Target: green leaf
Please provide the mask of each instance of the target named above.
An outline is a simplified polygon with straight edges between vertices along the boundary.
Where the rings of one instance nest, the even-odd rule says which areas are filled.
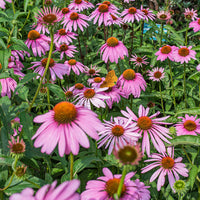
[[[198,173],[198,167],[195,165],[193,165],[189,173],[189,178],[188,182],[190,183],[191,189],[192,189],[196,179],[196,177]]]
[[[0,38],[0,45],[3,49],[7,49],[7,47],[3,40]]]
[[[8,60],[11,55],[11,50],[9,49],[3,49],[5,50],[0,50],[0,62],[2,66],[3,69],[6,69],[8,66]]]
[[[9,150],[8,145],[8,134],[4,125],[0,130],[0,136],[1,140],[0,143],[0,148],[2,148],[4,154],[6,155],[7,154]],[[0,163],[1,166],[1,161]],[[1,157],[0,159],[1,160]]]
[[[29,0],[24,0],[24,11],[26,12],[27,11],[27,7],[29,2]]]
[[[54,84],[47,84],[47,86],[49,89],[51,91],[60,98],[65,98],[65,93],[64,92],[58,85]]]
[[[18,90],[18,96],[22,99],[26,101],[28,101],[28,98],[29,88],[25,86],[23,87]]]
[[[12,37],[11,40],[12,44],[11,48],[14,50],[21,50],[25,51],[30,52],[30,50],[23,41],[18,39],[14,37]]]
[[[185,145],[189,145],[200,146],[200,136],[188,135],[180,135],[182,136],[178,136],[173,139],[169,140],[171,143],[172,144],[167,144],[167,146],[170,146],[183,145],[181,144]]]
[[[2,72],[4,73],[0,73],[0,79],[2,79],[9,78],[10,77],[8,73],[6,72]]]
[[[19,84],[23,84],[28,82],[38,75],[37,73],[30,73],[26,74],[20,82]]]
[[[200,107],[196,107],[192,108],[179,110],[176,112],[176,116],[178,114],[186,113],[187,114],[198,115],[200,112]]]

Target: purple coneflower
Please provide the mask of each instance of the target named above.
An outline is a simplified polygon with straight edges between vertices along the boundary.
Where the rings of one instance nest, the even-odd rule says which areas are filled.
[[[122,118],[115,117],[114,120],[112,117],[110,121],[103,120],[105,121],[104,126],[105,126],[104,130],[98,133],[100,137],[98,143],[98,148],[99,148],[105,144],[106,144],[105,149],[109,148],[108,149],[108,154],[111,154],[113,150],[117,148],[117,149],[122,148],[122,147],[130,142],[134,142],[136,143],[140,137],[141,137],[139,133],[135,132],[136,128],[137,129],[135,124],[133,124],[131,119],[127,120],[128,119],[120,117]]]
[[[197,118],[197,114],[196,116],[190,116],[187,114],[186,113],[185,118],[183,117],[177,117],[183,120],[182,121],[177,123],[175,126],[177,131],[175,132],[177,132],[177,136],[184,135],[195,135],[200,134],[200,119],[195,119]]]
[[[199,18],[195,21],[193,21],[189,23],[189,28],[193,28],[194,33],[195,32],[198,32],[200,29],[200,18]]]
[[[157,60],[159,60],[163,61],[167,59],[168,58],[172,61],[174,61],[174,50],[178,47],[166,45],[162,47],[161,47],[158,52],[155,53],[156,56],[158,56]]]
[[[121,27],[121,24],[123,24],[122,18],[119,17],[112,14],[111,13],[111,18],[108,22],[107,25],[110,26],[113,24],[115,24]]]
[[[2,97],[7,95],[10,99],[11,97],[11,91],[15,92],[14,91],[17,86],[17,83],[14,79],[10,78],[6,78],[4,79],[0,79],[1,87],[2,87],[1,91],[1,95]]]
[[[76,48],[76,46],[72,45],[63,44],[59,45],[60,44],[56,43],[56,50],[52,53],[59,52],[60,52],[60,60],[62,60],[64,56],[65,55],[69,57],[74,57],[74,53],[79,51],[75,50]]]
[[[150,179],[150,182],[152,182],[159,176],[157,184],[157,190],[160,191],[161,187],[164,185],[165,181],[165,176],[168,175],[169,184],[170,184],[172,190],[174,191],[173,184],[174,186],[175,180],[179,180],[179,174],[185,177],[189,176],[188,175],[188,171],[185,165],[186,164],[181,163],[182,159],[182,157],[177,157],[179,158],[174,159],[174,150],[171,146],[170,148],[167,148],[167,152],[163,152],[162,154],[154,153],[150,156],[150,159],[144,161],[147,162],[154,162],[149,165],[145,167],[142,169],[142,173],[145,173],[153,169],[154,168],[159,167],[153,174]]]
[[[78,34],[68,31],[66,33],[65,29],[59,29],[55,35],[54,36],[54,40],[55,44],[56,42],[60,44],[65,43],[68,45],[70,43],[72,43],[72,39],[78,39],[74,36],[78,36]]]
[[[61,184],[56,188],[57,181],[55,181],[50,185],[45,185],[36,192],[35,197],[34,194],[34,190],[30,188],[28,188],[24,189],[21,193],[17,193],[12,195],[9,200],[52,200],[78,200],[80,199],[80,195],[75,191],[79,188],[80,182],[79,180],[72,180],[70,181],[66,181]]]
[[[123,72],[123,73],[119,78],[117,82],[117,84],[123,93],[126,94],[126,99],[131,94],[136,98],[140,97],[141,90],[145,91],[146,85],[146,83],[143,77],[140,73],[135,73],[135,71],[131,69],[128,69]]]
[[[191,11],[188,7],[186,10],[185,8],[185,13],[184,14],[186,19],[192,20],[193,21],[198,18],[197,10],[191,9]]]
[[[50,70],[51,78],[54,82],[56,80],[56,76],[57,76],[61,79],[63,79],[63,75],[67,74],[69,73],[69,69],[63,64],[57,63],[51,58],[50,61],[48,68]],[[30,64],[35,64],[31,67],[27,69],[34,69],[32,68],[37,67],[34,71],[34,72],[40,74],[38,75],[43,76],[47,62],[48,58],[44,58],[40,61],[33,62]],[[40,76],[36,77],[39,78],[39,77]]]
[[[41,57],[43,53],[45,55],[46,52],[50,50],[49,49],[50,47],[48,42],[52,41],[51,40],[50,38],[46,36],[41,34],[38,31],[34,30],[30,30],[28,34],[28,38],[25,43],[29,49],[31,46],[32,51],[35,57],[36,55],[37,57],[37,53],[39,57]]]
[[[67,66],[68,70],[68,73],[66,74],[70,75],[71,70],[73,70],[75,74],[80,75],[80,71],[82,73],[84,73],[85,69],[83,64],[79,62],[74,59],[70,59],[70,60],[64,62],[64,65]]]
[[[144,14],[143,19],[148,21],[149,19],[153,21],[155,18],[155,14],[154,16],[153,11],[150,11],[149,8],[143,8],[143,5],[141,5],[141,9],[140,9],[143,13]]]
[[[164,68],[159,68],[157,67],[153,69],[151,70],[153,71],[149,70],[148,71],[148,75],[150,80],[156,81],[160,82],[159,81],[165,77],[165,75]]]
[[[82,106],[75,105],[71,103],[67,102],[60,102],[54,106],[53,110],[50,110],[49,112],[34,118],[34,123],[43,123],[32,138],[32,139],[36,139],[33,145],[37,148],[42,146],[41,151],[43,153],[45,152],[50,155],[57,145],[58,143],[58,150],[61,157],[65,154],[69,154],[71,152],[76,156],[79,152],[79,144],[85,148],[89,148],[90,147],[88,136],[87,138],[86,133],[92,138],[97,140],[99,137],[96,131],[101,131],[103,127],[100,121],[97,117],[96,113]]]
[[[133,61],[136,66],[138,66],[142,67],[142,64],[146,65],[150,62],[145,61],[149,58],[146,58],[146,56],[140,57],[139,57],[135,54],[130,56],[132,56],[132,58],[130,58],[130,61]]]
[[[15,140],[13,136],[11,136],[11,141],[8,141],[9,145],[8,148],[9,146],[10,152],[11,154],[15,155],[19,154],[17,155],[24,153],[25,151],[25,146],[26,146],[23,140],[24,139],[19,140],[19,136],[17,136],[17,141]]]
[[[126,24],[127,22],[131,22],[133,23],[136,19],[138,22],[142,19],[144,19],[144,14],[141,10],[137,9],[134,7],[130,7],[129,9],[125,9],[121,14],[122,18],[123,16],[123,20]]]
[[[94,77],[96,78],[91,78],[86,81],[90,84],[88,85],[90,85],[94,88],[100,88],[100,86],[105,80],[105,78],[104,77],[100,78],[102,77]]]
[[[124,56],[127,56],[128,58],[128,51],[124,44],[116,38],[115,37],[112,37],[108,38],[105,44],[101,46],[100,50],[101,56],[103,53],[102,59],[107,63],[109,59],[111,63],[112,62],[118,63],[118,60],[119,58],[124,59]]]
[[[182,65],[184,62],[188,63],[191,59],[191,58],[195,60],[197,59],[195,58],[196,52],[194,50],[190,50],[192,49],[192,46],[189,46],[188,48],[185,46],[180,46],[180,50],[179,48],[176,48],[174,51],[174,59],[176,62],[180,62]]]
[[[114,175],[112,173],[108,168],[103,168],[103,174],[105,175],[98,178],[97,179],[99,180],[91,180],[87,182],[86,189],[81,195],[81,200],[85,200],[92,199],[101,200],[105,199],[114,200],[114,194],[117,193],[117,190],[119,186],[121,175],[118,174]],[[135,174],[135,172],[131,172],[127,174],[126,173],[125,179],[123,184],[122,189],[120,200],[124,199],[125,200],[132,199],[132,198],[135,194],[136,190],[137,191],[134,183],[131,179]]]
[[[165,144],[162,142],[164,141],[169,144],[170,143],[167,138],[171,139],[168,128],[159,125],[167,125],[172,123],[162,122],[165,120],[170,117],[168,116],[163,117],[159,118],[155,118],[161,113],[159,111],[149,117],[147,116],[149,112],[149,107],[145,108],[141,105],[140,105],[138,113],[139,117],[138,117],[134,114],[130,108],[126,107],[127,112],[123,111],[121,111],[122,114],[129,119],[130,118],[132,118],[133,122],[136,123],[137,128],[135,131],[143,135],[142,146],[142,152],[144,153],[146,149],[147,155],[150,155],[150,144],[149,135],[150,135],[152,142],[154,146],[157,150],[159,152],[163,152],[167,149],[165,149]]]
[[[164,20],[165,21],[170,19],[171,17],[171,15],[169,11],[161,11],[157,13],[157,18],[161,20]]]
[[[93,77],[94,76],[99,76],[100,74],[99,73],[101,70],[97,68],[96,64],[95,66],[92,66],[91,64],[90,68],[86,66],[85,67],[85,71],[86,75]]]
[[[95,6],[91,7],[91,2],[90,4],[83,0],[72,0],[74,1],[70,1],[72,2],[68,5],[69,9],[79,10],[77,11],[80,12],[86,9],[91,8],[95,8],[93,7]]]
[[[75,85],[71,87],[73,92],[74,96],[78,94],[83,92],[86,88],[82,83],[76,83]]]

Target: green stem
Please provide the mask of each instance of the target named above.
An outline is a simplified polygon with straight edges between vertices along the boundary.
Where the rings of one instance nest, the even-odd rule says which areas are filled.
[[[133,49],[133,45],[134,31],[134,24],[132,24],[132,32],[131,43],[131,47],[129,57],[130,57]],[[130,62],[130,61],[129,60],[129,62]]]
[[[50,49],[47,62],[44,73],[41,79],[40,78],[40,82],[36,92],[32,101],[30,105],[29,104],[28,112],[30,112],[33,105],[36,99],[39,92],[44,78],[47,72],[49,65],[53,49],[53,43],[54,37],[53,28],[52,26],[50,30],[50,34],[51,40]]]
[[[105,23],[104,25],[104,39],[106,43],[106,34]]]
[[[74,158],[72,153],[70,153],[70,180],[73,180],[73,166]]]
[[[13,27],[10,33],[9,34],[8,40],[7,41],[7,45],[9,45],[11,39],[15,26],[14,24]]]
[[[189,21],[187,20],[186,30],[185,41],[185,46],[187,46],[187,39],[188,31]]]
[[[12,7],[14,15],[15,15],[15,11],[14,0],[12,0]]]
[[[82,61],[82,63],[84,63],[83,54],[82,53],[80,41],[79,34],[78,35],[78,31],[77,29],[77,34],[78,36],[77,36],[79,47],[80,53],[80,57]]]
[[[118,69],[120,76],[121,74],[121,70],[118,62],[117,65]]]
[[[162,43],[163,31],[163,22],[161,22],[161,33],[160,42],[159,46],[161,47]]]
[[[186,64],[184,61],[184,75],[183,86],[184,94],[185,108],[187,108],[187,100],[186,87]]]
[[[176,104],[175,93],[173,81],[172,71],[171,64],[170,60],[168,58],[168,62],[170,71],[170,75],[172,88],[173,98],[173,102],[175,111],[176,113]]]
[[[35,186],[37,187],[35,188],[41,188],[39,185],[33,182],[28,179],[25,179],[25,181],[30,183]]]
[[[48,110],[51,110],[50,103],[50,92],[48,86],[47,88],[47,100],[48,106]],[[48,69],[47,74],[47,84],[49,84],[50,75],[50,71]]]
[[[193,164],[185,149],[182,144],[182,148],[187,158],[191,165],[193,165]]]
[[[159,81],[159,88],[161,100],[161,105],[163,112],[164,117],[165,116],[165,112],[164,108],[163,99],[161,87],[161,81]]]
[[[18,30],[19,32],[23,29],[27,22],[29,18],[31,11],[29,10],[28,14],[24,23],[20,29]]]
[[[122,174],[118,188],[117,193],[118,198],[122,197],[121,196],[122,189],[123,187],[124,181],[126,174],[127,169],[126,171],[126,165],[124,165]]]
[[[144,20],[142,20],[140,28],[141,32],[140,45],[141,47],[143,44],[143,34],[144,24]]]

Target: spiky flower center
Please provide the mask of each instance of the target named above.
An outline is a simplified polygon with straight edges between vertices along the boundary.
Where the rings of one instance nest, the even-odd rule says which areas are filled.
[[[114,47],[118,45],[118,39],[114,37],[109,37],[111,38],[108,38],[106,42],[109,47]]]
[[[76,83],[78,84],[75,84],[75,89],[82,90],[84,87],[84,85],[80,83]]]
[[[165,54],[169,54],[172,50],[173,49],[169,46],[163,46],[161,49],[161,53]]]
[[[184,192],[186,188],[186,183],[182,180],[177,180],[174,184],[174,186],[173,186],[176,192],[179,193]]]
[[[73,20],[77,20],[79,17],[78,13],[74,12],[72,12],[70,16],[70,19]]]
[[[101,4],[105,4],[109,6],[112,4],[108,1],[105,1]]]
[[[181,48],[178,50],[178,54],[181,56],[185,57],[189,55],[189,51],[190,52],[188,48],[182,47],[184,48]]]
[[[138,127],[143,130],[147,130],[151,128],[152,126],[152,121],[149,117],[145,116],[141,116],[143,117],[139,117],[137,123]]]
[[[53,107],[54,113],[54,120],[60,124],[64,124],[69,123],[75,120],[77,116],[77,110],[75,106],[74,105],[74,104],[67,102],[61,102],[57,104],[56,104],[54,108]]]
[[[135,71],[131,69],[128,69],[124,71],[123,74],[123,78],[127,80],[133,80],[135,77]]]
[[[148,13],[148,10],[144,9],[140,10],[146,15],[148,15],[149,11]]]
[[[59,31],[59,35],[66,35],[67,34],[65,30],[66,29],[60,29]]]
[[[11,153],[12,152],[16,154],[19,154],[24,152],[25,150],[25,146],[23,144],[19,143],[16,143],[12,145]]]
[[[76,65],[76,60],[74,59],[70,59],[68,62],[68,64],[72,66],[72,65]]]
[[[154,77],[159,79],[162,75],[163,74],[159,71],[157,71],[154,73]]]
[[[77,4],[81,4],[82,2],[82,0],[75,0],[76,5]]]
[[[113,20],[117,20],[117,17],[113,16],[115,15],[110,14]]]
[[[45,94],[47,92],[47,88],[46,87],[42,87],[41,89],[40,87],[40,93]]]
[[[32,40],[36,40],[36,39],[40,38],[40,33],[39,32],[35,30],[30,30],[32,31],[29,31],[28,35],[28,39]]]
[[[100,77],[95,77],[94,80],[95,83],[100,83],[102,80],[102,78]]]
[[[91,75],[95,74],[95,70],[94,69],[90,69],[89,72],[90,76]]]
[[[198,19],[198,23],[200,26],[200,19]]]
[[[155,102],[154,104],[151,100],[147,105],[150,109],[151,108],[155,106]]]
[[[66,93],[65,91],[65,95],[67,98],[71,98],[73,96],[73,92],[71,91],[67,91]]]
[[[164,20],[165,18],[166,20],[167,16],[166,14],[161,14],[159,17],[159,18]]]
[[[95,93],[95,90],[93,89],[86,89],[84,92],[84,97],[88,99],[94,97]]]
[[[184,128],[189,131],[194,131],[197,127],[196,123],[194,121],[190,120],[186,120],[183,125],[184,125]]]
[[[163,157],[161,163],[163,168],[166,169],[172,169],[174,165],[175,161],[174,163],[174,159],[168,156],[169,157]]]
[[[57,20],[57,16],[54,14],[46,14],[48,15],[43,16],[43,21],[47,23],[52,23],[56,21]]]
[[[134,7],[130,7],[128,10],[128,13],[131,14],[135,14],[137,11],[138,10]]]
[[[112,134],[115,136],[119,137],[124,134],[124,128],[120,125],[115,125],[112,129]]]
[[[132,146],[124,146],[124,147],[119,149],[118,153],[118,157],[120,161],[124,164],[127,164],[135,162],[138,158],[138,152],[136,148]]]
[[[66,8],[62,8],[61,12],[62,10],[62,14],[66,14],[69,13],[69,8],[65,7]]]
[[[106,4],[101,4],[100,6],[99,4],[98,11],[102,13],[108,12],[109,6]]]
[[[45,59],[42,59],[41,63],[43,67],[46,67],[48,58],[43,58]],[[51,58],[50,60],[49,67],[53,67],[55,65],[55,61]]]
[[[112,178],[114,179],[111,179],[106,182],[105,189],[109,196],[110,197],[112,197],[113,199],[115,192],[116,194],[119,186],[120,180],[121,179],[116,178]],[[125,193],[126,189],[125,183],[124,185],[123,183],[121,195],[122,197],[124,193]]]
[[[61,46],[60,44],[60,49],[61,51],[65,51],[68,50],[68,45],[64,44],[62,44]]]
[[[19,177],[25,176],[24,175],[26,172],[26,168],[28,167],[20,166],[18,167],[17,168],[15,172],[15,174],[18,178]]]
[[[137,62],[142,63],[143,59],[141,57],[137,57],[136,60]]]

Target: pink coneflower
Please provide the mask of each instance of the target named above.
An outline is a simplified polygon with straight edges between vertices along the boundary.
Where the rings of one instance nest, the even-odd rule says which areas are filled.
[[[51,200],[78,200],[80,199],[80,195],[75,191],[79,188],[80,182],[79,180],[72,180],[70,181],[66,181],[61,184],[56,188],[57,181],[55,181],[50,185],[45,185],[36,192],[35,197],[34,194],[34,190],[30,188],[27,188],[25,189],[20,193],[13,194],[10,198],[10,200]]]
[[[149,107],[145,108],[141,105],[140,105],[138,113],[139,117],[137,117],[127,106],[126,108],[127,112],[123,111],[120,112],[127,118],[132,118],[132,119],[137,126],[137,130],[134,131],[141,133],[139,134],[143,134],[142,147],[142,152],[144,153],[146,149],[147,155],[150,155],[150,146],[149,135],[150,135],[152,142],[154,146],[157,150],[159,152],[164,152],[165,150],[165,146],[163,142],[164,141],[168,143],[170,143],[167,138],[171,139],[172,138],[168,135],[169,133],[169,129],[159,125],[167,125],[172,123],[162,122],[165,120],[170,116],[166,116],[161,118],[153,118],[156,117],[161,113],[159,111],[149,117],[147,116],[149,112]]]
[[[9,58],[8,63],[8,69],[13,69],[14,70],[14,74],[18,75],[22,77],[26,76],[25,75],[25,74],[20,71],[24,68],[24,65],[18,60],[13,59],[15,58],[11,59],[13,58]]]
[[[110,59],[110,62],[114,62],[118,63],[118,58],[124,59],[124,56],[127,56],[128,58],[128,51],[124,44],[116,38],[115,37],[111,37],[109,38],[108,38],[105,44],[101,46],[100,50],[101,56],[103,52],[102,60],[104,60],[106,64]]]
[[[17,136],[19,132],[20,133],[22,131],[22,127],[23,127],[20,123],[20,118],[19,117],[15,117],[12,121],[11,119],[11,125],[14,130],[14,132],[13,136]]]
[[[74,96],[73,87],[68,87],[66,88],[67,89],[63,88],[66,98],[66,100],[68,100],[74,98]]]
[[[97,117],[96,113],[82,106],[75,105],[71,103],[67,102],[60,102],[54,106],[53,110],[50,110],[49,112],[34,118],[34,123],[43,123],[32,138],[32,139],[36,139],[33,145],[37,148],[42,146],[41,151],[43,153],[45,152],[50,155],[55,148],[58,143],[58,150],[61,157],[65,154],[69,154],[71,152],[76,156],[79,152],[79,144],[85,148],[89,148],[90,144],[89,145],[89,140],[85,133],[86,133],[91,137],[96,140],[99,138],[97,131],[101,131],[103,127],[100,121]]]
[[[137,187],[136,192],[135,196],[131,199],[134,200],[150,200],[151,196],[150,198],[150,191],[147,189],[151,187],[149,186],[145,186],[145,184],[138,179],[137,178],[134,182],[135,184],[136,189]]]
[[[64,64],[56,63],[51,57],[48,69],[50,70],[51,78],[54,82],[56,80],[56,76],[60,78],[61,79],[63,79],[63,75],[68,74],[69,72],[69,70]],[[34,72],[40,74],[38,75],[43,76],[47,62],[48,58],[45,58],[40,61],[33,62],[30,64],[35,64],[31,67],[27,69],[34,69],[32,68],[37,67],[34,71]],[[40,76],[36,77],[39,78],[39,77]]]
[[[95,89],[90,88],[86,88],[82,93],[78,93],[75,97],[76,98],[75,102],[77,102],[76,105],[80,105],[84,106],[89,109],[91,109],[91,104],[96,107],[98,108],[102,107],[104,108],[106,107],[106,103],[105,105],[104,100],[111,98],[102,94],[102,91],[104,91],[108,88],[93,88]]]
[[[160,68],[156,67],[157,68],[152,69],[152,71],[148,70],[148,75],[150,80],[156,81],[160,82],[159,81],[165,77],[165,75],[164,68]]]
[[[195,21],[193,21],[189,23],[189,28],[193,28],[194,33],[195,32],[198,32],[200,29],[200,18],[199,18]]]
[[[62,15],[61,11],[58,8],[54,7],[53,6],[53,10],[51,7],[44,7],[44,9],[41,9],[36,17],[37,21],[37,23],[34,27],[36,26],[35,30],[39,31],[40,32],[42,31],[44,34],[46,31],[47,26],[52,26],[61,21],[63,16]]]
[[[136,66],[138,66],[142,67],[142,64],[146,65],[150,62],[145,61],[149,58],[146,58],[146,56],[140,57],[139,57],[135,54],[130,56],[132,56],[132,58],[130,58],[130,61],[133,61]]]
[[[200,119],[195,119],[197,118],[197,114],[196,116],[190,116],[187,114],[186,113],[185,118],[183,117],[177,117],[183,120],[182,121],[175,125],[177,131],[175,132],[177,132],[177,136],[182,135],[195,135],[200,134]]]
[[[129,1],[132,2],[130,1],[134,1],[136,0],[124,0],[125,3],[129,3]]]
[[[180,46],[180,50],[179,48],[176,48],[174,51],[174,59],[176,62],[180,62],[182,65],[184,62],[188,63],[191,59],[191,58],[195,60],[197,59],[195,58],[196,52],[194,50],[190,50],[192,49],[192,46],[189,46],[188,48],[185,46]]]
[[[191,11],[188,7],[186,10],[185,8],[185,13],[184,14],[186,19],[192,20],[193,21],[198,18],[197,10],[191,9]]]
[[[64,20],[66,18],[69,18],[70,14],[75,11],[73,10],[72,10],[67,7],[61,9],[61,14],[63,18],[64,16]]]
[[[68,70],[68,73],[66,74],[70,75],[71,70],[73,70],[75,74],[80,75],[80,71],[82,74],[85,70],[84,66],[83,64],[79,62],[74,59],[70,59],[70,60],[64,62],[64,65],[67,66]]]
[[[116,9],[113,9],[108,5],[104,3],[103,3],[99,5],[98,8],[95,9],[90,15],[89,20],[91,21],[94,17],[94,22],[92,23],[96,24],[98,20],[98,25],[99,27],[102,23],[106,26],[108,25],[108,21],[111,20],[112,20],[111,14],[115,16],[118,14],[119,14]]]
[[[113,24],[115,24],[121,27],[121,24],[123,24],[122,19],[122,18],[116,16],[111,14],[111,19],[108,21],[107,25],[110,26]]]
[[[159,167],[159,169],[154,172],[150,179],[150,182],[152,182],[159,176],[157,184],[157,190],[160,191],[161,187],[164,185],[165,181],[165,176],[168,175],[169,184],[174,192],[173,184],[174,186],[175,180],[179,180],[179,174],[185,177],[189,176],[188,175],[188,171],[185,165],[186,164],[181,163],[182,159],[182,157],[177,157],[179,158],[174,159],[174,150],[171,146],[170,148],[167,148],[167,152],[163,152],[162,154],[154,153],[150,156],[150,159],[144,161],[147,162],[154,162],[149,165],[145,167],[142,169],[142,173],[145,173],[153,169],[154,168]]]
[[[95,6],[91,7],[91,2],[89,5],[86,1],[82,0],[72,0],[74,1],[70,1],[72,2],[68,5],[69,9],[79,10],[77,11],[80,12],[86,9],[91,8],[95,8],[93,7]]]
[[[160,50],[154,54],[159,57],[156,59],[159,60],[163,61],[167,59],[168,58],[172,61],[174,61],[174,50],[178,47],[166,45],[164,46],[158,49]]]
[[[75,31],[77,31],[77,27],[79,27],[83,33],[84,30],[83,27],[87,28],[86,27],[90,25],[86,22],[84,21],[88,21],[88,16],[87,16],[83,14],[79,14],[76,12],[72,12],[68,18],[65,18],[63,22],[61,23],[64,24],[64,29],[65,27],[66,31],[72,31],[72,27],[74,30]]]
[[[97,179],[99,180],[92,180],[88,181],[86,187],[86,191],[82,192],[81,196],[81,200],[96,199],[101,200],[99,199],[106,200],[104,199],[114,200],[114,194],[117,193],[117,190],[119,186],[121,175],[118,174],[114,175],[112,173],[108,168],[103,168],[103,174],[105,175],[98,178]],[[135,172],[131,172],[127,174],[126,173],[125,179],[123,184],[122,189],[120,200],[124,199],[125,200],[132,199],[136,191],[135,185],[133,181],[131,179],[135,174]]]
[[[5,9],[6,8],[5,5],[6,5],[5,1],[10,2],[8,3],[12,3],[12,0],[0,0],[0,8]]]
[[[49,49],[50,47],[48,42],[52,41],[51,40],[50,38],[46,36],[41,34],[35,30],[30,30],[28,34],[28,38],[25,43],[29,49],[31,46],[32,51],[35,57],[36,55],[37,57],[37,53],[40,58],[43,53],[45,55],[46,52],[50,50]]]
[[[197,71],[200,71],[200,64],[198,64],[196,68]]]
[[[144,14],[143,19],[148,21],[149,19],[153,21],[155,18],[155,14],[154,16],[153,11],[150,11],[149,8],[143,8],[143,5],[141,5],[141,9],[140,9],[143,13]]]
[[[124,96],[124,94],[116,85],[112,87],[110,87],[106,90],[103,92],[103,94],[108,96],[111,98],[107,99],[106,98],[106,103],[111,110],[113,103],[119,103],[121,99],[121,96]]]
[[[157,13],[157,18],[161,20],[165,20],[165,21],[171,18],[171,15],[169,11],[161,11]]]
[[[19,140],[19,136],[18,135],[17,140],[16,142],[13,136],[11,136],[11,141],[8,141],[9,145],[10,153],[15,155],[18,154],[18,155],[24,153],[25,151],[25,146],[26,146],[23,140],[24,139]]]
[[[94,8],[94,5],[90,2],[86,0],[84,0],[88,7],[89,8]]]
[[[60,44],[65,43],[68,45],[70,43],[72,43],[72,39],[78,39],[74,36],[78,36],[78,34],[68,31],[66,33],[65,29],[59,29],[55,35],[54,36],[54,40],[55,44],[56,42]]]
[[[126,118],[120,118],[116,117],[113,119],[112,117],[110,121],[103,120],[105,121],[104,126],[105,126],[104,130],[98,133],[100,137],[98,143],[98,148],[99,148],[105,144],[106,144],[105,149],[109,148],[108,149],[108,153],[109,155],[112,153],[113,149],[117,148],[118,149],[123,147],[123,145],[125,145],[132,141],[136,143],[140,137],[140,136],[141,135],[134,131],[137,129],[135,124],[133,124],[131,119],[127,120]]]
[[[107,6],[113,10],[117,10],[116,11],[120,9],[118,8],[113,4],[109,1],[104,1],[101,3],[95,4],[99,6],[99,5],[106,4]]]
[[[81,83],[76,83],[75,85],[71,87],[74,95],[75,97],[76,94],[83,93],[83,91],[87,88]]]
[[[144,19],[144,14],[141,10],[137,9],[134,7],[130,7],[129,9],[125,9],[121,14],[122,18],[123,16],[123,20],[126,24],[127,22],[131,22],[133,23],[136,19],[138,22],[142,19]]]
[[[89,84],[90,85],[94,88],[100,88],[101,84],[105,81],[105,78],[104,77],[100,78],[102,77],[94,77],[96,78],[91,78],[87,80]]]
[[[135,73],[135,71],[131,69],[128,69],[123,72],[123,73],[119,78],[117,82],[117,84],[122,91],[122,92],[126,94],[127,98],[131,94],[136,98],[140,97],[141,90],[145,91],[146,85],[146,83],[143,77],[140,73]]]
[[[94,76],[99,76],[100,74],[99,73],[101,70],[97,68],[96,64],[95,66],[92,66],[91,64],[90,68],[86,66],[85,67],[85,71],[86,75],[93,77]]]
[[[11,91],[15,92],[14,91],[17,86],[17,83],[14,79],[10,78],[6,78],[4,79],[0,79],[1,87],[2,87],[1,91],[1,95],[2,97],[7,95],[10,99],[11,97]]]
[[[72,45],[63,44],[59,45],[57,42],[56,46],[56,50],[52,53],[59,52],[60,52],[60,60],[62,60],[64,56],[65,55],[69,57],[74,57],[74,53],[79,51],[75,50],[76,48],[76,46]]]

